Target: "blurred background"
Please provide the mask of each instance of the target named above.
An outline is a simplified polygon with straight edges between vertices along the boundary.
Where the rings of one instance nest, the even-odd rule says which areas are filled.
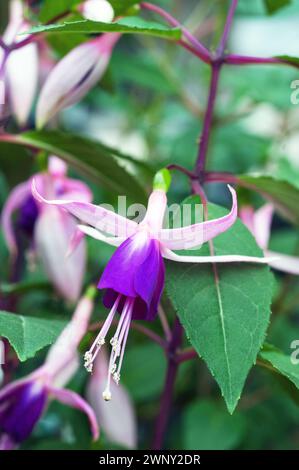
[[[173,162],[192,169],[196,156],[203,115],[205,109],[210,73],[209,67],[171,43],[147,37],[128,35],[122,38],[114,53],[107,73],[99,85],[79,104],[63,112],[57,125],[59,129],[86,135],[130,155],[161,167]],[[299,79],[299,71],[291,67],[275,65],[223,67],[217,101],[208,164],[210,169],[238,174],[252,172],[275,175],[299,187],[299,104],[291,104],[292,82]],[[269,371],[254,366],[248,378],[243,396],[235,413],[230,417],[215,382],[202,360],[195,360],[180,367],[166,447],[170,449],[299,449],[299,396]],[[229,44],[230,52],[261,57],[280,55],[299,56],[299,3],[295,1],[272,15],[267,15],[263,0],[240,0]],[[140,448],[149,448],[153,421],[156,414],[164,379],[166,362],[162,351],[140,334],[132,331],[124,365],[123,382],[135,403],[138,420],[138,439]],[[91,444],[89,431],[85,419],[80,413],[53,402],[24,448],[30,449],[87,449],[91,447],[99,449],[118,448],[103,434],[99,443]],[[161,0],[157,2],[179,19],[207,46],[215,48],[225,20],[229,2],[221,0]],[[289,355],[291,341],[299,336],[299,282],[293,277],[276,275],[277,284],[272,325],[267,338]],[[24,180],[36,170],[35,163],[25,157],[26,151],[21,149],[13,150],[0,145],[0,205],[4,202],[12,186]],[[49,288],[25,292],[19,301],[19,310],[34,315],[59,315],[67,319],[72,311]],[[299,242],[298,231],[276,216],[271,244],[272,249],[289,254],[298,252]],[[87,283],[99,276],[112,250],[89,240],[89,263]],[[54,58],[61,57],[82,39],[76,36],[66,37],[52,35],[49,41]],[[179,202],[190,193],[185,176],[177,174],[171,192],[171,200]],[[0,281],[5,284],[8,278],[8,254],[0,234]],[[23,274],[28,282],[46,279],[40,267],[31,268],[28,260]],[[88,181],[93,188],[95,201],[115,202],[112,195]],[[213,202],[223,203],[223,187],[209,184],[208,195]],[[42,359],[43,353],[17,368],[20,376],[33,369]],[[87,375],[82,368],[71,385],[75,390],[84,391]],[[2,31],[7,21],[7,1],[1,0],[0,17]],[[240,192],[240,198],[255,204],[261,204],[258,197],[244,190]],[[95,315],[104,318],[105,312],[99,301]],[[14,123],[10,123],[10,130],[15,130]],[[11,151],[18,152],[12,158]]]

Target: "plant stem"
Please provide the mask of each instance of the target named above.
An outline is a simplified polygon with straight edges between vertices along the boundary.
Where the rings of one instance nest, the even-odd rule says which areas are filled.
[[[209,63],[211,62],[211,55],[208,49],[186,28],[175,18],[170,14],[160,7],[156,5],[152,4],[148,2],[141,2],[140,4],[141,8],[143,8],[153,12],[159,15],[165,19],[171,26],[175,27],[180,28],[184,36],[189,42],[193,47],[197,54],[204,62]],[[178,42],[185,47],[186,44],[182,41]]]
[[[274,58],[253,57],[249,56],[245,56],[233,54],[229,54],[224,57],[224,63],[230,65],[241,65],[239,66],[255,64],[266,65],[276,64],[287,65],[297,68],[299,68],[299,64],[291,61],[291,60],[280,58],[272,57]]]
[[[232,0],[230,8],[227,17],[226,22],[222,36],[217,50],[218,57],[222,57],[224,53],[228,39],[229,35],[231,29],[234,16],[238,3],[238,0]]]
[[[176,352],[182,342],[183,328],[176,317],[171,339],[167,351],[168,361],[167,372],[163,391],[160,404],[160,410],[156,421],[154,438],[152,446],[153,450],[161,450],[163,446],[165,434],[171,409],[172,399],[175,381],[179,364],[176,357]]]
[[[204,171],[206,164],[207,152],[208,148],[213,117],[216,97],[217,93],[219,78],[220,74],[221,64],[215,61],[212,65],[211,79],[210,84],[209,94],[207,107],[204,119],[202,135],[200,141],[198,156],[196,164],[196,173],[200,179],[203,171]]]

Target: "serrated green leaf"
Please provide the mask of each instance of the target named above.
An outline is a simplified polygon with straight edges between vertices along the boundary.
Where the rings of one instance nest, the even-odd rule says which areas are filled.
[[[290,381],[299,389],[299,364],[292,362],[291,354],[296,350],[290,348],[290,355],[283,354],[283,352],[272,345],[266,343],[259,355],[259,365],[260,365],[280,374],[287,378]]]
[[[89,34],[97,34],[105,32],[118,32],[124,34],[132,33],[137,34],[144,34],[163,38],[173,40],[179,40],[181,36],[181,30],[178,28],[171,28],[159,23],[148,21],[138,17],[125,17],[113,23],[104,23],[87,20],[71,21],[66,21],[60,24],[41,25],[34,27],[26,33],[34,34],[39,33],[53,33],[72,34],[76,33]]]
[[[216,266],[217,282],[212,264],[202,265],[168,262],[167,267],[166,285],[168,294],[186,331],[187,336],[198,353],[206,362],[212,374],[220,387],[229,411],[233,412],[241,394],[248,373],[263,343],[267,327],[269,323],[273,276],[267,266],[242,263],[220,264]],[[239,219],[230,229],[213,240],[215,255],[237,254],[255,256],[263,256],[252,236]],[[227,211],[223,208],[209,204],[209,215],[211,219],[223,216]],[[210,252],[206,243],[200,250],[193,251],[189,254],[208,256]],[[184,201],[193,205],[199,200],[193,197]]]
[[[97,141],[75,135],[63,133],[56,131],[34,131],[14,136],[6,137],[5,146],[8,140],[11,144],[30,146],[57,155],[78,171],[94,180],[95,182],[118,195],[126,195],[132,198],[136,202],[143,203],[146,199],[146,189],[151,183],[153,171],[143,163],[138,161],[104,145]],[[0,146],[2,145],[0,137]]]
[[[299,189],[288,182],[268,176],[243,175],[238,177],[239,180],[242,185],[260,193],[262,195],[273,202],[279,212],[293,223],[299,224]]]
[[[51,344],[55,341],[65,325],[64,321],[56,319],[48,319],[26,316],[18,315],[10,312],[0,311],[0,337],[6,338],[17,353],[19,360],[24,361],[33,357],[38,351]]]
[[[216,403],[206,400],[195,402],[188,406],[183,417],[183,437],[184,449],[191,450],[226,450],[235,448],[240,442],[244,436],[246,425],[244,417],[239,414],[231,416]]]

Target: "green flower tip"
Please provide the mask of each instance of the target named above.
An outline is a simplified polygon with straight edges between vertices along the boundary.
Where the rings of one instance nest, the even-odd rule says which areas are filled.
[[[97,293],[97,288],[94,286],[92,285],[88,287],[85,293],[85,297],[86,297],[91,300],[95,300],[94,299]]]
[[[159,171],[156,174],[154,178],[153,185],[153,189],[156,190],[161,190],[165,192],[167,192],[169,189],[171,182],[171,175],[169,170],[165,168],[164,168]]]

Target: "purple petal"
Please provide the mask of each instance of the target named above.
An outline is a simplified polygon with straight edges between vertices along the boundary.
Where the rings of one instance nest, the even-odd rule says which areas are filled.
[[[19,443],[26,439],[31,433],[35,425],[41,416],[45,408],[47,401],[47,393],[41,381],[29,381],[10,390],[10,392],[0,399],[0,428],[3,433],[12,437],[15,442]]]
[[[70,239],[76,229],[76,223],[73,217],[55,207],[45,207],[37,221],[35,229],[35,238],[36,248],[45,270],[49,278],[64,298],[72,302],[76,301],[80,294],[85,270],[86,254],[86,247],[85,242],[83,239],[72,256],[66,259]]]
[[[12,218],[14,211],[15,211],[21,208],[25,201],[29,198],[30,194],[31,182],[29,181],[20,184],[13,189],[4,205],[2,212],[2,224],[4,236],[10,252],[14,255],[16,254],[17,248],[14,232]]]
[[[13,450],[17,447],[15,442],[10,436],[6,434],[2,434],[1,436],[0,434],[0,451],[4,451]]]
[[[63,200],[59,199],[53,200],[48,200],[44,198],[38,190],[35,180],[32,181],[32,193],[36,200],[42,204],[46,204],[52,206],[59,206],[85,223],[114,236],[130,236],[136,232],[137,227],[136,223],[102,207],[88,203],[74,200]]]
[[[87,402],[83,399],[76,393],[69,390],[56,388],[52,387],[48,387],[49,393],[55,398],[62,403],[72,407],[80,410],[85,413],[89,420],[90,425],[92,433],[94,440],[97,440],[99,436],[99,429],[94,411]]]
[[[159,243],[149,237],[147,233],[142,231],[127,239],[115,252],[108,263],[105,269],[98,286],[99,289],[109,289],[103,301],[107,307],[112,307],[111,303],[117,294],[121,294],[127,297],[131,297],[136,299],[134,305],[133,318],[148,320],[153,318],[156,313],[157,302],[160,297],[164,281],[164,267],[160,252]],[[119,312],[122,308],[122,304],[119,305]]]
[[[164,246],[170,249],[179,250],[189,249],[195,247],[197,247],[229,229],[234,223],[237,217],[237,203],[236,192],[232,187],[228,186],[232,196],[232,208],[229,214],[218,219],[195,224],[190,226],[174,229],[162,229],[158,234],[158,238]]]

